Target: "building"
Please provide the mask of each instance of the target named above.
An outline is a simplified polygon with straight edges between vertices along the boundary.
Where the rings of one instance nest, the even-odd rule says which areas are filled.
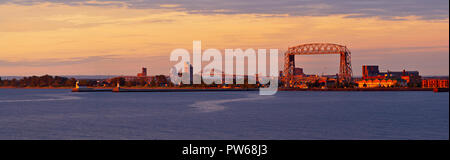
[[[377,66],[371,66],[365,65],[363,66],[362,67],[362,72],[363,76],[362,74],[363,79],[370,79],[378,76],[380,72],[379,71],[379,67]]]
[[[181,72],[186,73],[192,74],[193,72],[193,67],[189,62],[185,62],[184,66],[184,70]]]
[[[143,67],[142,69],[142,73],[138,73],[137,76],[138,77],[147,77],[147,68]]]
[[[413,78],[420,79],[420,76],[418,71],[405,71],[407,70],[399,71],[393,71],[381,72],[379,71],[379,67],[375,65],[371,66],[367,65],[363,65],[365,66],[362,66],[362,78],[365,79],[385,79],[394,78],[410,77],[410,79],[415,79]]]
[[[372,85],[367,85],[367,81],[361,81],[364,80],[381,80],[379,81],[386,80],[390,80],[394,81],[394,80],[399,84],[393,85],[396,86],[403,86],[404,84],[403,82],[410,86],[420,86],[421,80],[421,76],[420,76],[418,71],[405,71],[407,70],[399,71],[393,71],[381,72],[379,71],[379,67],[375,65],[365,65],[363,66],[362,67],[362,80],[357,82],[359,84],[360,82],[363,86],[365,83],[367,87],[368,86],[377,86],[376,84]],[[392,85],[386,84],[382,84],[379,86],[390,86]]]
[[[374,80],[368,79],[364,79],[360,81],[357,81],[359,89],[360,88],[384,88],[400,86],[406,86],[406,81],[402,81],[390,79],[382,79],[384,80],[376,79],[372,79]]]
[[[142,70],[142,72],[137,74],[137,76],[122,76],[116,77],[106,80],[106,82],[111,83],[111,80],[117,78],[123,78],[125,82],[138,81],[144,80],[146,83],[150,83],[153,80],[155,80],[155,76],[148,76],[147,68],[143,67]]]
[[[193,71],[193,67],[189,62],[185,62],[184,69],[182,74],[187,74],[189,75],[190,83],[191,84],[193,84],[193,75],[194,75]]]
[[[422,87],[425,88],[449,88],[449,80],[437,79],[425,79],[423,80],[422,81]]]
[[[294,76],[303,76],[304,75],[303,68],[294,68],[293,73]]]

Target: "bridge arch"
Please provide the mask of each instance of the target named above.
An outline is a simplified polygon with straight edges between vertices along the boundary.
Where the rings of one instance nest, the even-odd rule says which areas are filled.
[[[340,54],[340,65],[339,72],[338,77],[339,75],[339,81],[351,82],[352,78],[351,54],[350,50],[345,46],[336,44],[328,43],[312,43],[299,45],[293,47],[289,47],[287,52],[285,53],[284,76],[284,80],[287,85],[293,78],[293,71],[295,67],[295,55],[305,55],[326,54]]]

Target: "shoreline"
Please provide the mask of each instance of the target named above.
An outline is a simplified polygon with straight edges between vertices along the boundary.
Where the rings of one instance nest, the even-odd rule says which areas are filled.
[[[238,91],[259,91],[259,88],[112,88],[108,89],[102,88],[86,88],[78,89],[74,88],[76,89],[72,89],[72,92],[203,92]],[[278,91],[325,91],[323,92],[330,91],[353,92],[358,91],[356,92],[367,91],[405,91],[433,91],[433,88],[341,88],[321,89],[317,88],[311,89],[307,89],[285,88],[279,88]],[[448,93],[448,88],[447,91]]]
[[[112,87],[95,87],[82,89],[78,89],[71,87],[0,87],[0,89],[63,89],[72,90],[72,92],[200,92],[215,91],[213,92],[220,91],[259,91],[259,88],[194,88],[190,87],[182,88],[158,87],[153,88],[135,87],[121,87],[120,90],[116,88]],[[278,88],[278,91],[343,91],[352,92],[359,91],[357,92],[366,91],[433,91],[435,88],[329,88],[325,89],[317,88],[311,88],[307,89],[299,88]],[[449,90],[444,88],[444,90]]]
[[[71,89],[74,87],[0,87],[0,89]]]
[[[291,88],[281,88],[280,91],[433,91],[433,88],[330,88],[326,89],[314,88],[309,89]]]

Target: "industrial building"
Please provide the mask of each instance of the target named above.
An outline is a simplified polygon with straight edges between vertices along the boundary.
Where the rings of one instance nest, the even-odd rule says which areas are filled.
[[[399,71],[394,71],[380,72],[379,70],[379,66],[375,65],[365,65],[363,66],[362,67],[362,80],[358,81],[357,80],[358,86],[358,87],[363,88],[389,87],[398,86],[419,86],[421,82],[421,76],[420,76],[418,71],[405,71],[407,70]]]
[[[379,66],[373,66],[375,65],[369,66],[370,65],[366,65],[362,66],[362,74],[363,72],[362,78],[365,79],[398,79],[398,78],[407,80],[407,79],[411,80],[415,79],[419,79],[421,78],[418,71],[405,71],[407,70],[399,71],[394,71],[380,72],[379,70]],[[408,77],[410,78],[405,78]]]
[[[105,81],[108,83],[111,83],[112,79],[118,78],[122,78],[126,81],[124,82],[131,82],[140,80],[144,80],[146,83],[150,83],[153,79],[154,81],[156,77],[154,76],[148,76],[148,72],[147,68],[143,67],[142,70],[142,72],[137,74],[136,76],[122,76],[111,78]]]
[[[357,82],[359,88],[384,88],[400,86],[405,86],[407,85],[405,81],[402,81],[390,79],[382,79],[384,80],[376,79],[372,79],[374,80],[368,79],[364,79],[362,80]]]
[[[422,88],[449,88],[449,80],[439,79],[426,79],[422,80]]]
[[[120,77],[125,79],[125,81],[135,81],[143,79],[147,82],[151,82],[155,77],[153,76],[149,76],[147,75],[148,71],[147,73],[147,68],[143,67],[142,70],[142,72],[137,74],[137,76],[120,76]]]
[[[143,67],[142,69],[142,73],[138,73],[137,76],[138,77],[147,77],[147,68]]]
[[[293,70],[294,74],[294,76],[304,76],[305,75],[303,71],[303,68],[294,68],[294,72]]]

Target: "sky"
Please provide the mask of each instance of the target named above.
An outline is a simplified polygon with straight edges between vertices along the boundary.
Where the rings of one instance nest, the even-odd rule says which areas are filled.
[[[352,52],[352,63],[354,76],[361,76],[361,65],[379,65],[382,71],[418,70],[423,75],[449,75],[449,0],[443,0],[302,0],[261,0],[257,1],[247,0],[127,0],[123,1],[113,0],[104,1],[60,0],[0,0],[0,76],[61,75],[135,75],[143,67],[147,67],[150,74],[168,74],[173,64],[168,60],[172,50],[180,48],[191,50],[193,40],[201,40],[203,49],[215,48],[223,51],[228,48],[279,49],[281,54],[289,47],[307,43],[333,43],[347,46]],[[339,71],[339,55],[296,56],[296,66],[302,67],[307,74],[334,74]],[[280,55],[280,71],[282,64],[282,59]]]

